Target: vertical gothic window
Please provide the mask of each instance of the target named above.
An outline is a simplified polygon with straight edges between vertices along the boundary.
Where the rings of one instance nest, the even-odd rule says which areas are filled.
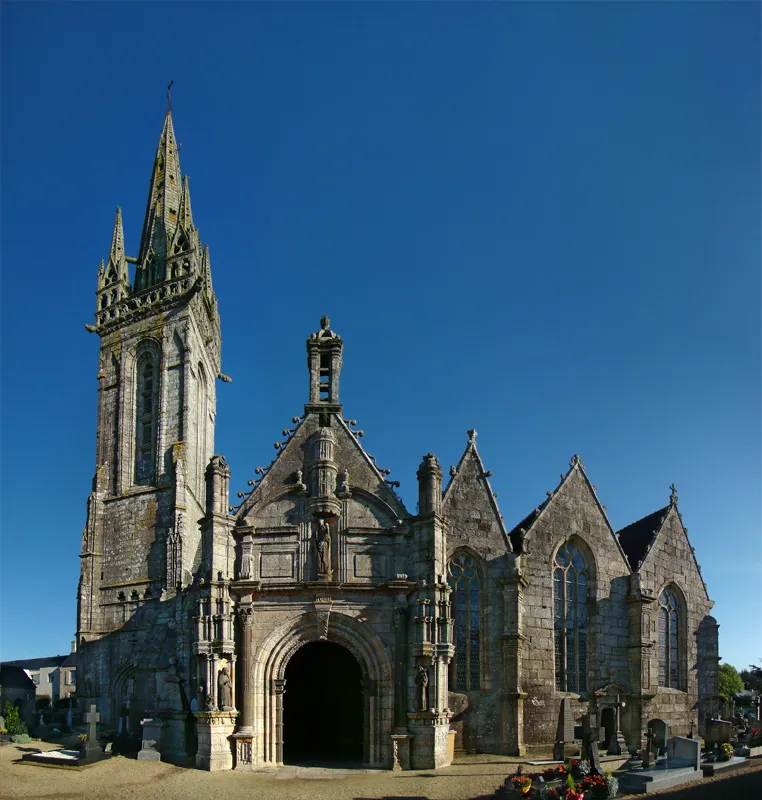
[[[568,542],[559,549],[556,555],[553,578],[554,616],[554,638],[556,689],[560,691],[583,692],[587,690],[587,655],[588,647],[587,594],[587,566],[580,550],[573,544]]]
[[[481,572],[475,560],[466,554],[461,553],[453,556],[448,568],[448,582],[451,589],[452,615],[454,620],[455,638],[455,658],[451,668],[451,683],[456,691],[475,691],[480,689],[481,683],[480,652],[480,610]]]
[[[679,689],[680,683],[678,633],[679,633],[678,611],[679,605],[675,593],[669,588],[665,588],[659,596],[658,623],[658,654],[659,686]]]
[[[209,412],[208,411],[208,400],[206,374],[203,365],[199,361],[198,366],[197,425],[197,444],[196,451],[197,473],[197,493],[200,498],[204,497],[205,472],[207,455],[207,433]]]
[[[138,360],[137,370],[136,436],[135,473],[135,482],[139,484],[150,484],[155,478],[155,458],[158,412],[158,360],[154,351],[145,351]]]

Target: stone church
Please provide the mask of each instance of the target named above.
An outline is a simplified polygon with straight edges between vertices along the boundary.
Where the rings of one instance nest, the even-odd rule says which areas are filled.
[[[345,344],[326,317],[306,341],[308,374],[303,415],[294,418],[268,467],[258,468],[236,507],[229,500],[230,469],[215,449],[216,382],[229,380],[221,371],[221,330],[208,247],[203,246],[192,215],[188,179],[182,176],[171,112],[167,111],[153,165],[139,251],[133,258],[125,252],[121,211],[117,212],[109,256],[98,272],[95,323],[85,327],[100,337],[96,467],[81,544],[77,619],[79,701],[97,705],[105,726],[135,735],[146,718],[160,724],[162,758],[208,769],[257,769],[291,763],[343,761],[384,768],[432,769],[449,764],[455,750],[516,755],[553,747],[562,699],[569,699],[573,715],[594,711],[611,746],[641,747],[649,720],[664,719],[675,734],[696,731],[718,702],[718,624],[680,513],[674,487],[666,505],[618,532],[613,529],[579,456],[574,456],[560,483],[513,528],[505,525],[477,448],[476,431],[469,431],[461,461],[448,469],[446,485],[436,456],[425,454],[418,470],[418,506],[407,510],[384,472],[364,450],[354,421],[345,417],[339,391]]]

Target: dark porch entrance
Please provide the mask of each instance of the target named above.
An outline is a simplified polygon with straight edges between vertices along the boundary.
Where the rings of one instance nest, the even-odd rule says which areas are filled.
[[[284,764],[359,762],[363,759],[363,701],[360,666],[352,654],[342,646],[330,642],[318,641],[305,644],[291,658],[286,666],[283,720]]]

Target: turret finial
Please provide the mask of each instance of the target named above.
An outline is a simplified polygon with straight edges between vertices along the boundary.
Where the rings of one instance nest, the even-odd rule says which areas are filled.
[[[475,443],[477,432],[475,429],[470,429],[466,432],[469,438],[469,442],[471,443]]]
[[[678,497],[675,485],[673,482],[670,486],[671,493],[670,494],[670,506],[676,506],[678,501]]]
[[[325,315],[321,318],[320,322],[321,330],[328,330],[330,326],[330,318],[326,315]]]
[[[167,111],[171,113],[171,89],[175,81],[171,80],[167,87],[166,91],[167,101]]]

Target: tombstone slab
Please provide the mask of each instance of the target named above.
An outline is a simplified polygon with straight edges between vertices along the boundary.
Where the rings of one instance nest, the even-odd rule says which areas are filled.
[[[560,705],[556,739],[554,747],[553,756],[554,760],[563,760],[570,755],[566,752],[571,748],[575,739],[575,732],[574,721],[572,715],[570,702],[568,698],[563,698]]]
[[[97,727],[100,717],[95,704],[90,704],[88,712],[85,715],[85,721],[88,725],[87,739],[81,751],[80,763],[86,763],[99,760],[103,757],[103,751],[98,740]]]
[[[162,726],[162,719],[152,717],[141,720],[142,730],[142,746],[137,755],[137,760],[156,761],[161,761],[160,743]]]

